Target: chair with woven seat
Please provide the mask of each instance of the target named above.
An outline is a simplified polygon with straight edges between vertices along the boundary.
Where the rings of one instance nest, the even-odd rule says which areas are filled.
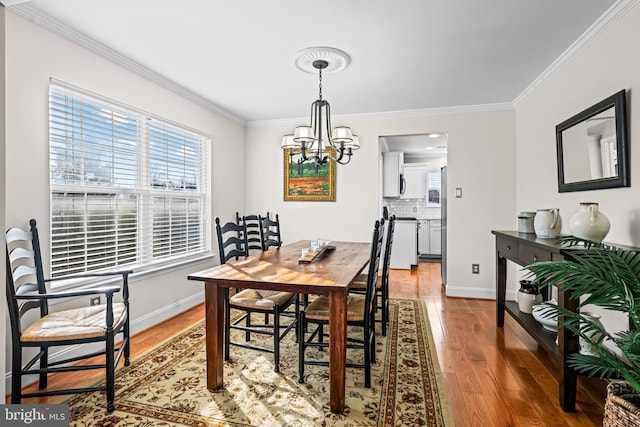
[[[124,355],[124,365],[128,366],[130,362],[130,344],[128,275],[133,271],[79,274],[45,279],[36,220],[30,219],[30,229],[11,228],[5,233],[6,251],[6,292],[12,336],[12,367],[11,404],[20,404],[22,398],[59,395],[95,391],[106,391],[107,412],[115,410],[115,368]],[[65,389],[45,390],[48,385],[48,374],[81,371],[91,369],[105,369],[106,381],[103,385]],[[53,282],[72,279],[105,278],[112,276],[120,276],[123,284],[83,289],[77,289],[54,292],[46,288]],[[104,296],[106,304],[50,312],[49,302],[78,297],[88,301],[90,296]],[[82,354],[64,360],[50,361],[50,348],[75,345],[75,351]],[[22,378],[28,375],[39,375],[39,392],[22,393]],[[104,363],[78,364],[73,362],[104,355]],[[29,349],[37,349],[38,353],[23,365],[23,355]],[[122,334],[122,341],[116,349],[114,341],[118,334]],[[105,347],[97,352],[95,346],[99,342]],[[35,317],[35,311],[39,315],[32,323],[27,322]],[[122,297],[114,301],[116,294]]]
[[[295,305],[297,313],[298,301],[298,293],[264,290],[244,289],[231,296],[226,291],[225,318],[225,360],[230,360],[230,346],[232,345],[274,354],[274,371],[279,373],[280,349],[280,341],[296,324],[296,318],[295,313],[284,313],[290,306]],[[221,225],[219,218],[215,218],[221,264],[227,263],[233,258],[245,257],[249,255],[247,240],[246,224],[243,220],[241,225],[231,222]],[[252,332],[273,337],[273,348],[267,348],[249,343]],[[231,340],[231,333],[232,329],[245,331],[245,342],[236,342]],[[265,313],[264,322],[260,323],[252,323],[251,313]],[[245,313],[238,318],[231,322],[231,312],[232,308]],[[281,325],[280,321],[281,315],[285,315],[293,320],[289,324]],[[268,322],[268,314],[273,314],[273,323]]]
[[[382,246],[383,234],[382,229],[384,220],[375,222],[371,246],[367,284],[367,289],[364,295],[352,294],[347,295],[347,326],[356,326],[362,328],[363,333],[362,339],[347,335],[347,348],[359,349],[364,351],[364,360],[363,364],[347,363],[348,367],[364,368],[365,384],[366,389],[371,387],[371,363],[375,362],[375,287],[380,261]],[[321,295],[311,302],[304,310],[300,310],[298,316],[298,343],[299,351],[298,358],[299,382],[303,384],[305,365],[316,365],[329,366],[327,361],[305,360],[305,351],[307,347],[327,348],[329,345],[330,337],[324,333],[324,326],[329,324],[330,313],[329,308],[329,300],[327,296]],[[309,337],[305,339],[305,327],[309,324],[313,324],[317,327],[310,333]],[[325,341],[325,337],[329,338]]]
[[[380,320],[376,319],[376,321],[380,321],[382,325],[382,335],[386,336],[387,325],[389,321],[389,271],[391,254],[395,222],[395,216],[391,216],[387,223],[384,244],[384,253],[382,261],[382,273],[377,277],[376,284],[376,292],[375,296],[376,302],[376,308],[381,310],[381,316]],[[362,294],[366,291],[367,278],[367,274],[360,274],[350,288],[350,292]]]
[[[265,251],[272,247],[280,247],[282,244],[280,232],[280,227],[279,216],[280,215],[276,214],[273,220],[268,217],[264,217],[260,216],[259,220],[260,222],[260,229],[262,245],[262,250]]]

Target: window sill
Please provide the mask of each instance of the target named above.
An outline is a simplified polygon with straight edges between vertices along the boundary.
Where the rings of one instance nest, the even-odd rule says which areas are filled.
[[[210,254],[166,264],[160,264],[153,266],[146,267],[140,270],[134,270],[134,273],[129,275],[129,285],[161,275],[186,268],[190,266],[213,260],[216,256],[214,253]],[[108,279],[91,281],[83,280],[76,280],[60,281],[50,288],[54,292],[72,289],[90,289],[102,286],[114,284],[120,284],[122,280],[120,275]],[[60,300],[55,300],[48,302],[51,306],[62,303],[65,299]]]

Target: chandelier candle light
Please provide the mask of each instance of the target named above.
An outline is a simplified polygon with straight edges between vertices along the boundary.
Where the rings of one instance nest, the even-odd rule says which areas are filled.
[[[310,125],[296,127],[294,133],[282,136],[281,149],[288,150],[291,158],[300,150],[298,163],[313,161],[319,166],[326,164],[331,159],[340,164],[348,164],[354,151],[360,148],[358,137],[354,135],[349,127],[343,126],[332,128],[330,106],[329,102],[322,97],[322,76],[323,70],[330,72],[340,71],[348,66],[349,56],[344,52],[336,49],[324,47],[316,47],[302,50],[296,61],[296,65],[303,71],[312,72],[318,69],[319,77],[319,98],[312,103]],[[333,148],[336,154],[335,158],[327,152],[325,148]],[[309,62],[313,68],[309,68]]]

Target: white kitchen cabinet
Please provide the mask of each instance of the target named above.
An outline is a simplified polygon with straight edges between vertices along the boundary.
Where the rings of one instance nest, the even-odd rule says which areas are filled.
[[[430,252],[430,239],[429,224],[429,220],[419,220],[418,245],[418,251],[420,255],[428,255]]]
[[[393,241],[390,262],[390,268],[401,269],[410,269],[418,264],[417,229],[417,222],[415,219],[411,220],[398,220],[395,221]]]
[[[383,155],[383,197],[399,198],[401,196],[402,186],[402,179],[404,159],[404,152],[385,152]]]
[[[426,197],[427,191],[427,167],[423,165],[416,165],[404,164],[403,174],[405,182],[405,191],[400,197],[404,199],[422,199]]]
[[[420,255],[441,255],[441,220],[432,219],[430,220],[419,220],[418,246]]]
[[[441,220],[430,220],[429,233],[430,255],[441,255]]]

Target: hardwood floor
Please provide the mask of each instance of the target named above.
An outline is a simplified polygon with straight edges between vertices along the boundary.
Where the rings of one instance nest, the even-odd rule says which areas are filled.
[[[580,388],[575,413],[565,413],[558,405],[558,384],[554,377],[551,359],[524,330],[507,315],[504,329],[495,327],[495,301],[457,298],[446,298],[441,284],[439,263],[420,263],[419,268],[411,270],[390,270],[390,295],[396,298],[419,298],[426,302],[448,400],[456,426],[504,427],[509,426],[602,426],[603,397],[595,398]],[[204,308],[201,304],[159,325],[139,333],[132,338],[132,357],[142,353],[187,327],[204,316]],[[55,386],[88,380],[98,376],[99,372],[83,372],[50,379],[50,385]],[[46,403],[46,398],[31,398],[23,402]]]
[[[420,263],[419,268],[411,270],[390,270],[390,296],[398,298],[419,298],[426,302],[448,399],[456,426],[489,426],[493,427],[512,426],[601,426],[604,402],[579,389],[575,413],[566,413],[560,407],[558,401],[558,382],[554,379],[552,358],[509,316],[505,316],[505,328],[497,328],[495,320],[495,301],[446,297],[441,283],[439,263]]]

